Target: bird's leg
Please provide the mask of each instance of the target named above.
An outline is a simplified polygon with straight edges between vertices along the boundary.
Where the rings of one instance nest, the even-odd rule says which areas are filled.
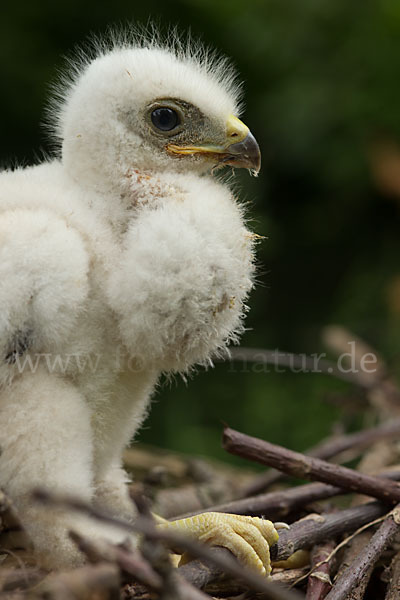
[[[112,468],[110,468],[106,475],[101,479],[95,479],[95,493],[93,501],[94,506],[105,511],[112,516],[124,519],[128,522],[133,522],[136,512],[134,504],[129,495],[129,490],[128,486],[129,478],[124,469],[117,464]]]
[[[158,526],[162,529],[171,529],[188,535],[202,542],[215,546],[221,546],[230,550],[238,559],[244,565],[268,576],[271,571],[271,565],[269,548],[279,540],[277,528],[287,525],[280,523],[276,526],[270,521],[256,517],[210,512],[170,522],[156,516]]]
[[[0,486],[11,497],[23,526],[33,543],[36,554],[41,564],[48,568],[66,568],[84,563],[84,558],[69,537],[69,531],[74,530],[89,537],[104,538],[114,542],[121,542],[127,536],[100,523],[94,523],[87,518],[60,508],[43,507],[32,500],[32,491],[40,488],[56,494],[76,496],[87,502],[92,501],[92,434],[89,411],[84,399],[74,386],[43,368],[32,371],[27,371],[13,381],[12,385],[0,389]]]
[[[128,368],[119,375],[119,381],[112,399],[111,410],[109,398],[104,405],[98,404],[92,408],[92,427],[94,434],[94,459],[93,463],[94,477],[94,505],[112,515],[117,516],[131,522],[136,514],[135,507],[129,496],[127,483],[131,480],[129,476],[122,467],[122,457],[123,449],[128,445],[146,414],[151,392],[156,380],[157,376],[151,372],[135,370]]]

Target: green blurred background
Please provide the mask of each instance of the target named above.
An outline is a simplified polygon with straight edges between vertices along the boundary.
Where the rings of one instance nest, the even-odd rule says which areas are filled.
[[[31,163],[50,147],[39,124],[51,83],[63,65],[63,56],[93,33],[102,34],[109,25],[155,21],[163,28],[176,24],[184,32],[188,30],[232,58],[245,82],[246,108],[244,119],[259,141],[263,155],[263,170],[257,179],[238,172],[242,197],[250,202],[254,230],[267,238],[259,245],[260,281],[250,300],[249,328],[241,345],[304,353],[324,352],[320,330],[331,322],[346,326],[378,348],[394,371],[398,370],[400,330],[400,214],[400,54],[400,3],[396,0],[366,0],[362,3],[348,0],[247,0],[164,0],[96,2],[28,1],[3,4],[0,23],[1,128],[0,166]],[[242,430],[302,450],[329,433],[334,422],[344,418],[348,428],[357,427],[357,410],[345,410],[359,393],[346,384],[326,375],[266,372],[240,363],[220,364],[213,370],[202,372],[186,384],[178,378],[172,383],[165,383],[157,392],[151,415],[138,439],[167,448],[220,457],[221,420]]]

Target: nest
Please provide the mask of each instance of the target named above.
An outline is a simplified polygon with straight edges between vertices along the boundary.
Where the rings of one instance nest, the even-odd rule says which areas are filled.
[[[137,550],[84,538],[72,533],[72,538],[87,558],[87,565],[67,572],[45,572],[36,565],[32,550],[13,513],[12,505],[4,494],[0,498],[2,532],[0,538],[0,597],[92,600],[120,598],[128,600],[198,600],[210,598],[229,598],[239,600],[294,600],[302,598],[309,600],[394,600],[400,598],[400,456],[400,392],[380,359],[379,368],[369,375],[355,376],[355,383],[364,389],[365,414],[376,421],[374,426],[352,433],[336,433],[302,454],[225,427],[222,435],[225,451],[249,460],[249,469],[174,454],[164,453],[141,446],[125,451],[125,465],[134,475],[131,494],[140,514],[133,526],[112,518],[75,499],[38,493],[34,500],[86,513],[93,518],[108,521],[140,534],[141,541]],[[149,506],[166,518],[174,519],[210,510],[228,513],[265,517],[273,521],[286,521],[291,529],[281,530],[278,542],[270,549],[274,567],[269,580],[241,566],[227,549],[207,547],[189,539],[185,541],[168,531],[156,529]],[[178,546],[191,560],[176,568],[171,555]],[[254,461],[268,467],[260,474],[251,469]],[[338,331],[330,332],[336,344]]]

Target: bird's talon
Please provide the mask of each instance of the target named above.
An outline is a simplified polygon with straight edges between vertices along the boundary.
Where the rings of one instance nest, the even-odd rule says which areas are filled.
[[[272,522],[261,518],[210,512],[171,522],[163,522],[158,525],[162,528],[171,528],[184,532],[202,542],[215,546],[223,546],[232,552],[242,564],[257,571],[264,576],[269,576],[271,569],[271,565],[269,548],[278,541],[279,536],[276,528]],[[289,528],[286,524],[278,523],[284,528]]]
[[[284,522],[276,522],[275,521],[274,526],[276,530],[283,529],[288,530],[290,529],[290,525]]]

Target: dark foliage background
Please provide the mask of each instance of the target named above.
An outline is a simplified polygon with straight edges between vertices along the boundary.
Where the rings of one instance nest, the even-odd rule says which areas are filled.
[[[400,212],[400,55],[400,3],[396,0],[308,0],[301,2],[286,0],[187,0],[135,2],[131,0],[36,2],[23,1],[2,6],[0,26],[1,128],[0,165],[29,164],[49,148],[40,124],[49,84],[56,79],[64,55],[93,32],[102,34],[110,24],[145,23],[150,18],[165,26],[177,24],[233,58],[245,82],[247,109],[244,119],[261,143],[264,169],[257,180],[238,173],[243,197],[250,201],[255,231],[267,237],[259,246],[260,283],[253,295],[244,345],[303,353],[324,352],[320,330],[329,323],[343,324],[378,347],[394,370],[398,370],[400,327]],[[157,402],[139,439],[165,447],[218,456],[221,419],[245,431],[302,450],[327,434],[341,414],[332,397],[355,394],[349,386],[326,375],[265,372],[265,367],[239,364],[220,364],[186,384],[181,381],[163,385],[156,396]],[[347,426],[356,426],[358,414],[346,411]]]

